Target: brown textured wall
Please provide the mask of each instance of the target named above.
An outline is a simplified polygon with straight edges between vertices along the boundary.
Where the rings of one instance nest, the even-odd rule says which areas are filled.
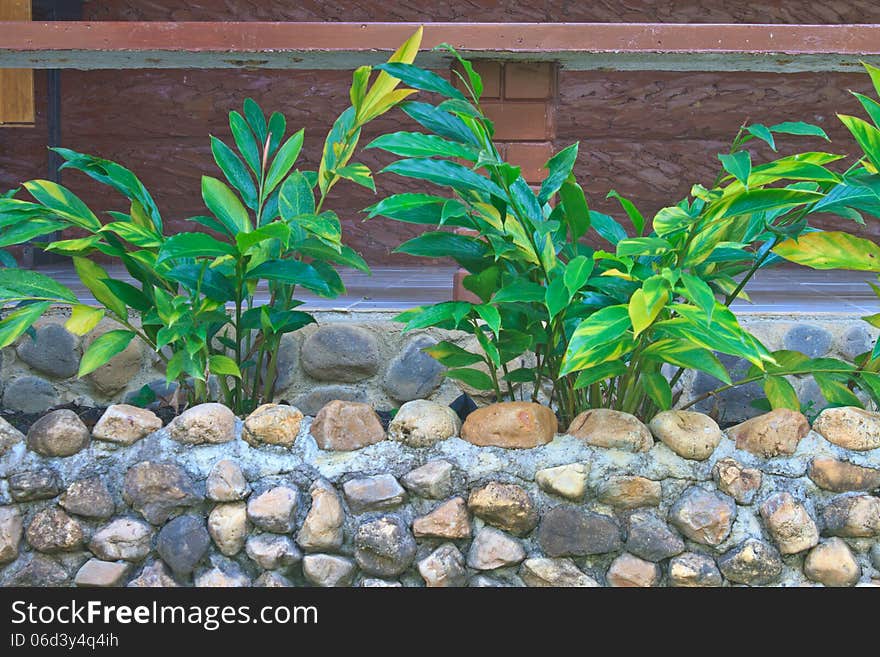
[[[783,149],[826,148],[846,153],[855,150],[835,117],[835,111],[858,112],[857,104],[846,89],[867,90],[867,77],[840,74],[664,73],[573,72],[560,71],[554,143],[558,148],[580,139],[583,147],[578,172],[596,209],[617,210],[604,196],[612,188],[630,197],[648,214],[683,197],[694,182],[710,182],[717,169],[716,153],[722,150],[745,118],[766,123],[800,119],[822,124],[835,140],[831,145],[795,138],[782,139]],[[198,190],[201,173],[218,174],[210,156],[208,133],[228,138],[227,113],[250,95],[268,110],[283,110],[292,127],[306,127],[305,163],[314,165],[326,130],[347,101],[350,72],[270,71],[148,70],[63,72],[63,145],[116,160],[133,169],[153,192],[172,228],[184,228],[183,218],[204,211]],[[295,3],[279,0],[205,0],[182,3],[175,0],[109,0],[85,2],[83,18],[94,20],[191,20],[592,21],[855,23],[880,22],[880,4],[872,1],[809,3],[793,0],[759,3],[737,1],[659,2],[648,0],[550,1],[529,3],[464,0],[438,4],[414,3],[407,5],[369,0]],[[339,186],[329,206],[341,213],[348,241],[375,264],[412,262],[404,256],[390,256],[391,249],[420,228],[382,220],[364,223],[357,211],[373,201],[372,193],[349,184]],[[38,124],[32,129],[0,129],[0,190],[46,173],[45,73],[36,72]],[[63,179],[96,209],[122,209],[119,199],[74,171]],[[401,113],[372,125],[363,142],[382,131],[400,129]],[[380,195],[402,190],[407,184],[397,177],[379,176]],[[383,164],[378,153],[367,151],[359,158],[376,170]]]

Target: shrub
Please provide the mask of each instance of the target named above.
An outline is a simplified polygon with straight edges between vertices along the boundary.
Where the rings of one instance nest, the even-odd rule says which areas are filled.
[[[791,134],[828,138],[819,127],[799,122],[743,125],[727,153],[719,155],[720,173],[709,186],[693,185],[689,197],[656,213],[648,232],[646,219],[633,202],[612,191],[607,195],[618,201],[629,225],[591,209],[572,171],[578,155],[578,143],[561,150],[546,163],[547,176],[535,192],[514,166],[504,161],[493,141],[493,126],[480,107],[482,81],[471,65],[451,50],[460,63],[457,86],[412,64],[394,63],[380,67],[413,88],[441,95],[441,103],[407,101],[399,107],[426,131],[385,134],[368,145],[402,157],[383,170],[443,188],[447,193],[404,193],[385,198],[368,209],[368,215],[431,226],[431,230],[400,245],[396,251],[416,256],[452,258],[469,273],[462,282],[481,302],[452,301],[409,310],[398,317],[409,330],[431,326],[469,331],[482,348],[473,354],[448,340],[425,350],[449,368],[446,375],[509,400],[528,395],[537,401],[545,387],[564,422],[586,408],[608,407],[647,417],[676,403],[674,387],[685,369],[702,370],[723,381],[725,388],[735,384],[715,353],[743,358],[753,366],[744,381],[761,381],[771,406],[800,408],[788,375],[812,374],[830,404],[860,404],[853,390],[863,372],[877,369],[870,357],[858,367],[835,359],[812,359],[790,351],[771,352],[739,324],[729,307],[756,272],[785,258],[806,263],[804,243],[819,234],[850,241],[845,233],[819,233],[807,223],[813,214],[831,212],[860,221],[859,210],[877,214],[876,175],[872,157],[841,175],[827,167],[843,157],[822,151],[801,153],[758,163],[747,149],[754,139],[764,140],[776,153],[778,137]],[[880,140],[871,131],[860,142],[874,147]],[[446,231],[445,227],[470,229],[476,236]],[[837,266],[854,266],[843,252]],[[880,117],[880,104],[868,104],[874,117]],[[606,246],[590,247],[583,238]]]
[[[111,221],[104,222],[67,188],[43,179],[22,184],[33,200],[19,199],[14,190],[0,199],[0,247],[7,247],[73,227],[85,236],[48,243],[45,250],[72,257],[77,275],[99,303],[97,307],[79,303],[70,289],[37,272],[17,269],[11,256],[4,252],[0,281],[0,302],[13,307],[0,322],[0,349],[13,343],[54,303],[73,308],[65,327],[77,334],[87,334],[106,315],[122,326],[95,339],[83,355],[78,376],[89,373],[126,348],[133,339],[140,339],[163,359],[168,381],[179,381],[192,403],[209,399],[208,378],[215,374],[225,402],[242,414],[273,398],[279,342],[284,335],[314,321],[311,315],[298,309],[297,286],[327,298],[345,291],[334,264],[369,271],[366,262],[342,241],[338,215],[324,207],[329,191],[342,179],[376,190],[368,167],[352,161],[364,125],[391,109],[414,90],[397,88],[400,81],[383,71],[370,84],[371,66],[355,70],[350,93],[352,105],[337,118],[326,138],[318,171],[294,169],[304,140],[303,129],[288,136],[286,118],[277,111],[267,118],[255,101],[247,99],[241,113],[233,110],[228,117],[235,148],[211,136],[211,152],[226,181],[204,175],[200,192],[210,214],[188,218],[207,230],[166,235],[157,203],[133,173],[117,163],[65,149],[54,149],[65,159],[64,168],[76,169],[123,194],[130,202],[130,213],[108,212]],[[89,258],[97,253],[123,265],[135,284],[113,279],[103,267]],[[412,63],[421,41],[421,28],[388,60],[392,63]],[[259,304],[255,295],[262,283],[268,287],[269,302]]]

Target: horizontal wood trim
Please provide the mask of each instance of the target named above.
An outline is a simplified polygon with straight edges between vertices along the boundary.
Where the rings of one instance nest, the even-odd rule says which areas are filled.
[[[855,70],[860,59],[880,63],[880,25],[809,25],[497,23],[426,23],[422,64],[442,67],[449,61],[441,52],[428,52],[439,43],[449,42],[472,58],[559,62],[568,69],[659,70],[745,70],[786,72]],[[137,22],[0,22],[0,67],[35,68],[271,68],[346,69],[359,64],[380,61],[416,28],[412,23]]]

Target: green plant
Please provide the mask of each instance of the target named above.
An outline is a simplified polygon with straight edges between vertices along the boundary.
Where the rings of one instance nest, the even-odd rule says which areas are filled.
[[[138,338],[156,352],[165,364],[167,379],[186,387],[191,403],[209,400],[209,378],[215,375],[225,402],[241,414],[274,397],[278,348],[283,335],[314,321],[310,314],[297,310],[296,287],[330,298],[345,291],[334,264],[369,271],[366,262],[342,241],[338,215],[324,207],[330,190],[342,179],[376,190],[369,168],[352,160],[363,126],[404,100],[413,90],[397,88],[400,81],[382,70],[370,85],[371,66],[355,71],[350,93],[352,105],[337,118],[325,141],[318,171],[294,169],[304,141],[303,129],[288,137],[285,117],[277,111],[267,118],[255,101],[246,99],[242,113],[232,111],[228,117],[235,148],[211,136],[213,158],[226,180],[204,175],[200,189],[209,214],[188,219],[209,230],[165,235],[161,215],[152,197],[133,173],[117,163],[65,149],[55,149],[65,160],[64,167],[78,170],[122,193],[130,202],[130,213],[108,212],[111,221],[104,223],[65,186],[37,179],[22,184],[34,201],[18,199],[13,191],[0,200],[0,247],[6,247],[72,227],[86,236],[50,242],[45,250],[72,257],[78,276],[99,303],[98,307],[82,304],[68,288],[37,272],[16,269],[9,253],[4,253],[5,268],[0,271],[0,302],[13,307],[0,322],[0,348],[11,344],[55,303],[73,308],[66,328],[77,334],[89,333],[105,315],[122,326],[95,339],[82,357],[79,376],[92,372]],[[117,280],[89,257],[97,253],[123,264],[135,284]],[[388,59],[391,64],[412,62],[420,46],[421,28]],[[265,283],[269,302],[258,302],[257,290]]]
[[[827,167],[843,156],[811,151],[757,164],[746,147],[755,139],[763,140],[776,152],[776,137],[788,134],[828,138],[819,127],[799,122],[743,125],[727,153],[719,155],[721,170],[710,186],[694,185],[688,198],[655,214],[648,232],[646,218],[631,201],[611,191],[628,219],[632,235],[613,217],[591,210],[573,172],[579,144],[562,149],[546,163],[547,175],[536,193],[517,168],[503,160],[493,142],[493,126],[480,107],[482,81],[471,65],[449,48],[461,66],[457,86],[416,66],[397,63],[382,67],[411,87],[446,97],[440,103],[406,102],[399,107],[426,131],[385,134],[368,145],[402,157],[383,171],[444,187],[446,194],[408,193],[387,197],[369,208],[367,214],[436,227],[398,247],[397,251],[417,256],[451,258],[470,273],[462,282],[482,302],[453,301],[410,310],[398,316],[408,330],[430,326],[469,331],[482,348],[473,354],[448,340],[425,350],[449,368],[447,375],[510,400],[527,395],[537,401],[544,387],[564,423],[587,408],[609,407],[647,417],[676,403],[673,388],[686,369],[702,370],[723,381],[725,388],[735,384],[715,353],[740,357],[753,365],[745,381],[762,381],[771,406],[800,407],[788,375],[813,374],[831,404],[859,404],[851,388],[856,366],[832,359],[813,359],[791,352],[771,352],[739,324],[729,307],[757,271],[789,256],[795,239],[814,235],[807,221],[812,214],[833,212],[859,220],[858,210],[875,211],[877,196],[853,194],[852,172],[840,175]],[[477,237],[445,231],[443,226],[476,230]],[[583,238],[607,245],[593,248]]]

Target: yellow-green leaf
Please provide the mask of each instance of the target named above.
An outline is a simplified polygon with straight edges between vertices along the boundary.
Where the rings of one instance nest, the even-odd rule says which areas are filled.
[[[102,309],[80,304],[72,306],[72,312],[71,316],[65,323],[65,328],[73,334],[81,336],[91,331],[100,321],[104,317],[105,311]]]
[[[211,373],[218,375],[222,375],[233,376],[237,378],[241,378],[241,373],[235,361],[226,356],[220,355],[211,355],[208,360],[208,367]]]
[[[764,391],[770,404],[773,409],[780,408],[786,408],[800,412],[800,404],[795,389],[789,381],[781,376],[768,376],[765,380],[763,385]]]
[[[78,376],[82,377],[105,364],[118,354],[125,350],[135,335],[133,331],[119,329],[107,332],[93,341],[86,350],[80,362]]]
[[[74,256],[73,261],[76,272],[82,282],[91,292],[97,301],[102,304],[121,319],[128,321],[128,312],[126,304],[111,291],[104,281],[110,278],[106,271],[99,265],[85,258]]]
[[[839,231],[825,231],[805,234],[796,239],[790,239],[780,243],[772,250],[775,254],[791,262],[817,269],[837,269],[880,272],[880,246],[869,240]]]

